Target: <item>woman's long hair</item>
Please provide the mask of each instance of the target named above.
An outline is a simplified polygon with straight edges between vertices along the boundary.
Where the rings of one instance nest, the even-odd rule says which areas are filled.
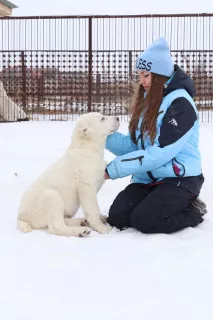
[[[144,89],[142,85],[138,84],[135,91],[130,109],[131,119],[129,125],[129,129],[131,138],[135,144],[136,141],[135,131],[137,128],[140,116],[143,114],[143,119],[141,127],[141,133],[143,137],[146,131],[149,135],[153,145],[156,134],[156,122],[158,115],[159,108],[162,102],[163,97],[164,83],[170,78],[153,73],[151,73],[151,85],[147,94],[144,98]]]

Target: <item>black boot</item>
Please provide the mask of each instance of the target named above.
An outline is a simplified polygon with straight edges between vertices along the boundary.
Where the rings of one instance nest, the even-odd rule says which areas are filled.
[[[205,203],[198,197],[194,199],[191,204],[201,216],[204,216],[207,212],[207,208]]]

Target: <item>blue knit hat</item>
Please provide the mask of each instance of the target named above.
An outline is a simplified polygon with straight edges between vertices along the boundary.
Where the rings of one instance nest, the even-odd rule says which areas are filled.
[[[136,70],[139,71],[147,71],[155,73],[161,75],[169,77],[171,77],[174,71],[174,63],[171,56],[170,51],[170,49],[168,43],[165,38],[161,37],[156,40],[149,46],[145,49],[143,53],[139,56],[136,62]]]

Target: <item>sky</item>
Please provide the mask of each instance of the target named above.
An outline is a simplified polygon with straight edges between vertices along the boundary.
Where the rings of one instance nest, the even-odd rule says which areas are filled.
[[[85,0],[78,1],[62,0],[58,1],[54,0],[10,0],[20,8],[14,9],[13,14],[14,16],[37,15],[85,15],[83,14],[94,15],[100,14],[103,15],[108,15],[147,14],[158,14],[189,13],[212,13],[213,9],[212,1],[208,0],[204,0],[191,3],[190,1],[180,0],[176,2],[169,0],[155,0],[149,1],[135,0],[129,1],[109,0],[105,1],[89,0],[91,1]]]

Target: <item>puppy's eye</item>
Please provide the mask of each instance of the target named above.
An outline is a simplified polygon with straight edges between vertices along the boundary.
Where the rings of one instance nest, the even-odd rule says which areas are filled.
[[[100,121],[104,122],[103,121],[105,120],[104,116]]]

